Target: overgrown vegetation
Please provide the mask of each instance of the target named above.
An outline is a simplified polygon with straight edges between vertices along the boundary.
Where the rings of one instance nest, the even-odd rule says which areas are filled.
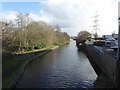
[[[46,47],[53,45],[57,45],[58,44],[69,40],[70,38],[68,34],[64,32],[61,32],[61,31],[59,26],[55,26],[57,27],[48,24],[42,21],[36,22],[31,19],[28,14],[26,15],[24,15],[20,13],[19,15],[18,13],[17,19],[15,21],[9,22],[10,23],[4,21],[3,23],[2,21],[2,26],[3,38],[2,36],[3,48],[4,48],[8,50],[13,52],[22,51],[30,51],[36,49],[38,49]]]

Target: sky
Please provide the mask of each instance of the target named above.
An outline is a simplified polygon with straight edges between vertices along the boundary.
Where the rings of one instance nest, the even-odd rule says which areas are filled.
[[[95,20],[94,16],[97,15],[98,15],[98,23],[99,27],[98,34],[101,35],[110,34],[115,31],[117,34],[118,32],[118,3],[120,0],[38,0],[38,2],[35,0],[35,2],[28,2],[27,1],[25,2],[2,2],[2,10],[0,13],[0,18],[8,20],[14,20],[16,17],[17,13],[22,13],[26,14],[29,13],[32,19],[36,20],[34,21],[39,21],[39,20],[43,21],[52,25],[58,25],[60,26],[62,31],[65,32],[66,32],[71,36],[75,36],[82,30],[86,30],[92,33],[95,33],[93,32],[94,18]]]
[[[119,5],[118,8],[119,6],[118,11],[118,17],[120,17],[120,3],[119,1]]]

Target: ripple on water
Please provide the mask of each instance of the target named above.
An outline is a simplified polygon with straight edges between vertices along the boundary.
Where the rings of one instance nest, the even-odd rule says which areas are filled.
[[[76,45],[75,47],[75,42],[72,42],[68,45],[66,45],[59,48],[45,55],[44,56],[37,59],[32,62],[31,63],[26,70],[24,74],[20,80],[17,86],[15,87],[19,87],[23,88],[27,87],[32,88],[30,87],[41,88],[90,88],[92,87],[97,76],[87,58],[85,54],[81,52],[78,52]]]

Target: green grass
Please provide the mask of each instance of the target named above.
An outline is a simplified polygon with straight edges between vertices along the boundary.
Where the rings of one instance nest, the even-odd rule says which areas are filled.
[[[11,67],[15,64],[21,60],[17,58],[14,58],[14,59],[6,61],[7,62],[3,63],[3,71],[5,71]]]
[[[24,63],[28,61],[24,61],[22,60],[20,65],[15,69],[13,73],[9,75],[3,80],[2,87],[5,88],[9,88],[10,86],[19,74],[22,67],[25,66],[26,63]]]
[[[12,53],[3,52],[3,56],[2,61],[3,61],[2,68],[3,75],[5,75],[2,80],[2,87],[5,88],[9,88],[10,84],[14,81],[17,75],[19,75],[20,69],[22,65],[23,63],[24,65],[25,60],[22,60],[14,55],[10,54]],[[15,68],[14,66],[15,64]]]
[[[36,49],[32,51],[29,51],[21,53],[15,53],[18,54],[24,54],[37,52],[42,51],[53,49],[59,46],[69,43],[71,41],[65,41],[67,42],[63,42],[57,45],[54,45],[47,47],[39,49]]]
[[[58,45],[54,45],[49,47],[38,49],[31,51],[24,52],[22,53],[17,53],[20,54],[32,53],[36,52],[41,51],[49,50],[57,46]]]

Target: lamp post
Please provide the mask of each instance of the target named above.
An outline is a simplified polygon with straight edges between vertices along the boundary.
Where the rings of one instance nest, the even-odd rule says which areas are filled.
[[[120,88],[120,2],[118,2],[118,49],[117,54],[116,67],[116,74],[115,77],[116,75],[115,79],[116,77],[115,85]]]
[[[118,26],[119,24],[118,29],[118,47],[117,58],[117,62],[119,62],[120,60],[120,0],[118,3]]]
[[[118,33],[118,47],[117,56],[116,69],[116,77],[117,87],[120,87],[120,18],[119,16],[118,22],[119,26]]]
[[[119,61],[120,59],[120,16],[118,20],[119,24],[119,28],[118,31],[119,29],[118,34],[118,48],[117,57],[117,61]]]

